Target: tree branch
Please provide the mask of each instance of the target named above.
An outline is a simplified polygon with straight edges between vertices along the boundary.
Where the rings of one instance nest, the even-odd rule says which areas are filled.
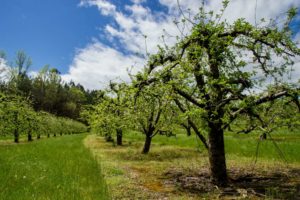
[[[187,100],[189,101],[195,105],[201,108],[204,108],[205,106],[205,104],[197,102],[199,101],[193,97],[186,92],[175,87],[175,86],[173,87],[175,92],[186,99]]]
[[[196,134],[204,145],[206,149],[208,149],[208,145],[206,141],[206,139],[199,131],[197,127],[193,121],[192,121],[190,117],[188,117],[188,122],[195,132]],[[175,98],[174,101],[178,107],[181,111],[181,112],[186,113],[187,111],[183,106],[178,99]]]

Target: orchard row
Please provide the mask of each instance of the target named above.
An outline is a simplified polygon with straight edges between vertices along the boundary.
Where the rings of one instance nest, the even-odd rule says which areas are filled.
[[[35,111],[27,100],[21,97],[17,96],[6,95],[0,92],[0,134],[3,136],[13,136],[16,143],[18,143],[20,139],[20,136],[27,135],[28,141],[32,141],[35,136],[38,140],[43,135],[47,137],[68,134],[82,133],[87,131],[87,127],[83,124],[74,120],[68,119],[69,118],[57,117],[44,111],[38,112]]]

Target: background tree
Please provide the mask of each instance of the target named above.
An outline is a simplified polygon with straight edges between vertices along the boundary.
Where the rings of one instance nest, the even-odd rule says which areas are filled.
[[[107,141],[113,141],[112,137],[113,133],[117,133],[116,134],[117,145],[122,145],[123,135],[123,129],[127,127],[127,122],[125,114],[126,107],[128,99],[127,96],[127,88],[126,84],[122,83],[117,84],[111,81],[105,93],[102,91],[94,94],[98,96],[98,100],[92,100],[96,102],[94,106],[90,106],[86,107],[84,113],[83,111],[82,116],[88,116],[89,122],[94,130],[101,133],[106,136]]]
[[[27,74],[28,72],[29,67],[32,65],[32,61],[30,57],[23,51],[18,51],[15,58],[15,62],[13,67],[10,70],[9,87],[14,93],[24,95],[22,96],[28,97],[30,96],[31,86],[31,81]]]
[[[81,106],[86,103],[86,92],[80,84],[76,85],[72,82],[68,83],[64,83],[61,79],[59,71],[54,68],[50,68],[47,64],[38,74],[33,80],[32,89],[32,99],[35,110],[43,110],[55,114],[55,115],[68,117],[74,119],[79,119],[81,110]]]
[[[35,112],[28,100],[22,97],[14,95],[6,95],[0,92],[0,133],[3,135],[11,135],[14,137],[14,141],[18,143],[21,135],[27,135],[28,141],[32,141],[35,134],[39,140],[41,134],[50,136],[50,134],[56,135],[60,133],[65,134],[69,134],[82,133],[87,131],[87,127],[83,124],[79,122],[66,118],[59,118],[55,116],[45,112]]]
[[[141,83],[140,81],[143,75],[140,72],[133,81],[132,104],[130,108],[131,113],[130,117],[132,121],[131,124],[138,130],[142,132],[145,136],[145,141],[142,153],[147,154],[150,149],[152,138],[156,135],[163,130],[172,131],[171,124],[173,123],[172,119],[174,118],[173,114],[170,108],[171,97],[166,89],[162,85],[157,82],[154,84],[146,86],[141,89]]]
[[[114,124],[116,128],[117,144],[118,145],[122,145],[123,131],[123,127],[126,126],[126,121],[124,115],[126,114],[124,114],[126,107],[126,101],[128,101],[127,95],[126,92],[127,86],[123,83],[118,84],[114,83],[111,81],[109,85],[109,95],[113,97],[109,98],[110,103],[111,111],[114,115]]]

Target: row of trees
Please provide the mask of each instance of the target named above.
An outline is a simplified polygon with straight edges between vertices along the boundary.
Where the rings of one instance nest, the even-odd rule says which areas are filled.
[[[185,36],[172,47],[161,47],[158,53],[151,56],[143,71],[135,75],[131,75],[132,83],[128,84],[116,84],[111,82],[106,92],[97,105],[88,107],[83,115],[87,116],[91,126],[107,136],[116,133],[118,144],[122,145],[122,132],[124,128],[140,130],[145,136],[145,143],[142,153],[148,153],[151,145],[151,140],[156,134],[170,132],[175,127],[181,126],[186,129],[189,136],[193,131],[202,142],[208,151],[211,176],[214,183],[221,186],[227,184],[227,171],[224,144],[224,132],[229,131],[237,133],[248,133],[252,131],[260,131],[264,134],[268,134],[277,128],[282,127],[292,128],[299,125],[300,118],[299,83],[288,80],[285,75],[293,64],[293,57],[300,55],[300,50],[291,39],[292,35],[290,24],[296,14],[296,9],[291,9],[287,15],[286,22],[279,28],[275,22],[265,26],[254,26],[242,19],[238,19],[233,25],[221,20],[222,15],[216,15],[201,8],[193,23],[189,18],[183,21],[191,23],[193,27],[190,34]],[[229,1],[223,1],[224,11]]]
[[[40,139],[42,134],[47,137],[53,136],[66,134],[72,134],[86,132],[88,128],[83,124],[68,118],[58,117],[43,111],[37,112],[33,110],[32,106],[23,98],[18,96],[6,95],[0,92],[0,134],[3,136],[14,136],[14,142],[18,143],[21,135],[27,135],[28,141],[32,141],[34,136],[38,139]]]
[[[81,108],[83,104],[93,103],[93,98],[97,95],[94,91],[90,92],[85,90],[80,84],[75,84],[72,82],[67,83],[63,82],[58,70],[47,65],[42,68],[39,73],[31,77],[28,75],[30,67],[32,63],[30,57],[26,55],[23,51],[18,51],[14,61],[6,70],[2,69],[0,72],[0,91],[5,92],[3,93],[18,95],[31,100],[33,108],[37,111],[45,111],[58,116],[62,116],[74,119],[79,119]],[[5,55],[3,52],[0,56],[0,62],[5,60]]]

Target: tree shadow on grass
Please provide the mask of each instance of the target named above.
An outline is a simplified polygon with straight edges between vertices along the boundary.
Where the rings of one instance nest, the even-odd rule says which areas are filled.
[[[286,173],[272,172],[260,173],[262,172],[252,173],[246,172],[239,169],[230,170],[229,172],[230,180],[228,186],[223,188],[219,188],[212,183],[207,169],[202,169],[196,172],[187,172],[172,170],[166,172],[162,177],[164,180],[164,184],[174,185],[183,192],[198,194],[200,196],[209,196],[213,194],[219,198],[230,199],[240,198],[261,199],[269,198],[274,199],[300,199],[300,169],[289,169]]]

